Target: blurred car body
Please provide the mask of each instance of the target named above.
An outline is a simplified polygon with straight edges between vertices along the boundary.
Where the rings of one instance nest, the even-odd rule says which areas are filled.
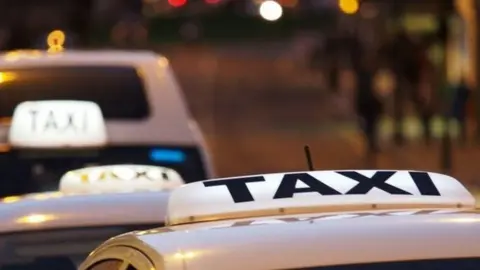
[[[60,269],[64,270],[75,269],[94,247],[113,236],[134,230],[163,226],[169,192],[184,183],[178,173],[168,168],[138,165],[114,165],[110,166],[92,167],[67,172],[61,179],[59,191],[28,194],[27,195],[6,197],[0,200],[0,270],[18,269],[22,270],[33,269]]]
[[[128,51],[65,51],[57,53],[50,53],[38,51],[15,51],[0,55],[0,146],[0,170],[2,178],[0,190],[3,195],[19,194],[45,190],[44,184],[37,187],[33,182],[44,181],[33,179],[40,175],[52,179],[57,179],[66,171],[81,167],[87,164],[113,164],[126,162],[159,165],[167,165],[180,173],[187,182],[200,180],[212,177],[214,172],[208,149],[200,129],[190,114],[179,86],[166,58],[149,51],[132,52]],[[62,101],[66,100],[91,101],[99,106],[104,117],[108,140],[107,145],[92,149],[73,148],[65,149],[61,147],[32,149],[21,149],[10,145],[8,135],[15,107],[23,101]]]
[[[174,191],[169,198],[167,217],[167,227],[129,233],[112,238],[96,249],[82,265],[80,270],[115,269],[304,269],[333,270],[390,270],[402,269],[471,270],[480,268],[480,212],[475,209],[475,198],[455,179],[441,174],[413,171],[311,171],[235,177],[187,184]]]

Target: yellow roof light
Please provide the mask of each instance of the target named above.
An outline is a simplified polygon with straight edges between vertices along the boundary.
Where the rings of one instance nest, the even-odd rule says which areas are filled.
[[[60,52],[64,50],[65,40],[66,42],[66,36],[64,32],[60,30],[53,30],[47,37],[48,52]]]
[[[346,14],[354,14],[358,12],[360,4],[359,5],[359,0],[338,0],[338,5],[341,11]]]

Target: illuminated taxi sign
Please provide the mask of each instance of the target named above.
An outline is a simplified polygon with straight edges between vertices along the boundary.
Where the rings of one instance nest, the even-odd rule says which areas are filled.
[[[153,191],[168,190],[176,188],[184,184],[182,177],[175,170],[163,167],[156,166],[140,165],[123,164],[121,165],[114,165],[90,167],[67,172],[60,180],[60,191],[64,193],[110,193],[121,192],[144,191]]]
[[[9,131],[9,143],[12,147],[31,148],[58,148],[81,147],[96,147],[105,145],[107,141],[106,129],[103,116],[99,106],[95,103],[87,101],[28,101],[19,104],[15,109],[12,120],[11,127]]]
[[[212,220],[309,213],[340,211],[356,211],[378,209],[446,208],[473,208],[476,200],[460,182],[449,176],[435,173],[414,171],[365,171],[317,171],[270,174],[218,179],[188,184],[174,191],[169,199],[167,219],[170,225]]]
[[[47,37],[48,52],[60,52],[64,50],[64,46],[66,39],[65,33],[63,31],[59,30],[53,30]]]

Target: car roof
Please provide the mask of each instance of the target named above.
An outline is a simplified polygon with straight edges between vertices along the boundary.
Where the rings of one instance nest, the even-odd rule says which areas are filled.
[[[20,51],[13,51],[0,54],[0,65],[12,67],[19,66],[24,67],[26,66],[66,64],[73,64],[78,65],[83,63],[94,64],[121,64],[125,63],[130,65],[135,64],[140,64],[152,61],[157,61],[160,55],[154,52],[150,51],[105,50],[69,50],[57,53],[49,53],[45,51],[35,50],[22,50]]]
[[[350,212],[289,216],[209,222],[176,226],[130,233],[154,249],[163,257],[166,269],[182,269],[180,264],[185,263],[188,269],[226,268],[231,269],[288,269],[302,267],[407,260],[443,258],[478,257],[480,246],[480,211],[474,210],[436,209],[360,212]]]
[[[35,230],[58,229],[76,227],[89,227],[115,225],[152,224],[163,224],[165,215],[169,192],[163,191],[146,191],[143,192],[68,195],[57,192],[38,193],[17,197],[13,196],[4,198],[0,206],[1,221],[0,226],[0,234]]]

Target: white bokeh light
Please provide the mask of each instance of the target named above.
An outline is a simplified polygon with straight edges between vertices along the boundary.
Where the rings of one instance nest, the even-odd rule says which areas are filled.
[[[277,2],[272,0],[268,0],[261,3],[259,8],[259,12],[262,18],[268,21],[275,21],[279,19],[280,19],[283,14],[283,9],[281,5]]]

